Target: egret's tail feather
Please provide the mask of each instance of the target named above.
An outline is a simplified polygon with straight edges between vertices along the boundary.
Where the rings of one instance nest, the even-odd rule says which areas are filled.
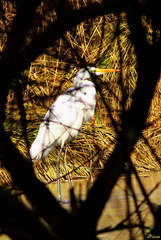
[[[51,150],[51,149],[50,145],[49,147],[41,146],[41,144],[39,144],[39,143],[35,141],[35,143],[34,141],[30,149],[29,153],[32,161],[39,160],[43,160],[41,159],[46,158]]]
[[[34,141],[31,147],[29,152],[31,160],[33,161],[37,160],[41,160],[43,157],[43,153],[41,149],[40,150],[40,145]]]

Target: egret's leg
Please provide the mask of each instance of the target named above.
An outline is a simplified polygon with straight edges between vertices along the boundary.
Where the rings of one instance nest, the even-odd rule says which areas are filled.
[[[64,147],[61,147],[59,152],[56,164],[57,175],[58,181],[58,197],[61,202],[62,200],[61,195],[60,180],[60,158],[63,148]]]
[[[67,168],[66,161],[66,157],[68,146],[69,145],[65,145],[65,150],[63,162],[65,171],[67,176],[70,188],[71,189],[72,189],[72,185],[70,177],[69,172]]]

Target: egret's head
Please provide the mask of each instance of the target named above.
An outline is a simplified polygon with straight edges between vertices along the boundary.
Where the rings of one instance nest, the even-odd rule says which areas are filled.
[[[74,86],[76,86],[80,85],[82,81],[87,80],[93,76],[96,76],[106,73],[120,71],[117,69],[100,69],[93,67],[89,67],[85,68],[82,68],[76,75],[74,79]]]

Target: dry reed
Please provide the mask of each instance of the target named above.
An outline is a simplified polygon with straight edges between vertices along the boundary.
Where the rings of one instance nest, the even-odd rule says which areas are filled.
[[[125,14],[123,12],[119,17],[112,14],[92,20],[88,20],[75,27],[72,31],[68,32],[44,53],[32,63],[29,70],[25,71],[19,81],[23,89],[22,93],[27,122],[26,136],[24,136],[23,125],[21,122],[21,114],[16,93],[14,88],[9,91],[6,107],[6,120],[4,124],[5,129],[10,135],[13,142],[23,155],[28,159],[28,148],[34,140],[37,134],[39,126],[47,110],[59,94],[63,91],[72,86],[73,78],[76,73],[84,63],[88,63],[89,65],[107,68],[121,68],[122,77],[119,73],[104,76],[98,80],[101,91],[101,96],[98,92],[96,112],[94,119],[85,125],[82,130],[77,139],[72,142],[69,147],[67,158],[68,167],[71,172],[73,178],[82,176],[96,175],[103,167],[105,161],[107,161],[116,144],[117,132],[113,125],[113,120],[119,127],[121,124],[121,113],[124,108],[129,110],[132,100],[132,95],[137,83],[137,73],[136,68],[137,62],[133,46],[129,38],[130,31],[127,23]],[[160,164],[159,160],[161,153],[160,149],[161,135],[160,131],[161,127],[160,112],[160,82],[159,82],[152,102],[147,121],[147,128],[143,130],[143,138],[140,138],[136,145],[131,157],[138,171],[147,170],[160,170]],[[56,179],[55,162],[60,148],[56,148],[44,162],[36,162],[33,164],[35,172],[40,179],[46,182]],[[106,110],[102,97],[103,96],[111,112]],[[79,8],[79,1],[75,7]],[[4,170],[1,168],[1,176]],[[64,175],[64,169],[60,170]],[[1,41],[1,49],[3,45]]]

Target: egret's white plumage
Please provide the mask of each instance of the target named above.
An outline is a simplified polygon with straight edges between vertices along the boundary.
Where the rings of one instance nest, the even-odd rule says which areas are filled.
[[[49,109],[45,116],[43,121],[40,126],[38,134],[30,149],[30,155],[32,159],[38,160],[47,157],[48,153],[53,150],[56,145],[63,147],[65,143],[67,143],[76,138],[81,130],[83,123],[89,121],[93,117],[96,104],[96,92],[94,83],[87,80],[81,81],[83,82],[77,83],[75,87],[70,88],[60,95],[57,99]]]
[[[100,69],[102,70],[92,67],[87,67],[87,69],[81,69],[77,74],[74,79],[73,86],[67,90],[59,96],[49,109],[45,116],[43,121],[40,126],[38,134],[30,149],[30,156],[32,160],[39,160],[48,156],[49,152],[53,150],[56,145],[60,145],[61,147],[57,163],[57,169],[58,179],[59,180],[59,161],[63,146],[77,137],[82,128],[83,123],[87,122],[93,117],[95,109],[96,103],[96,93],[95,84],[87,79],[91,78],[91,74],[96,75],[102,74],[106,72],[113,71],[117,70]],[[60,186],[60,180],[58,182],[59,198],[61,201]],[[70,177],[69,183],[71,187]]]

